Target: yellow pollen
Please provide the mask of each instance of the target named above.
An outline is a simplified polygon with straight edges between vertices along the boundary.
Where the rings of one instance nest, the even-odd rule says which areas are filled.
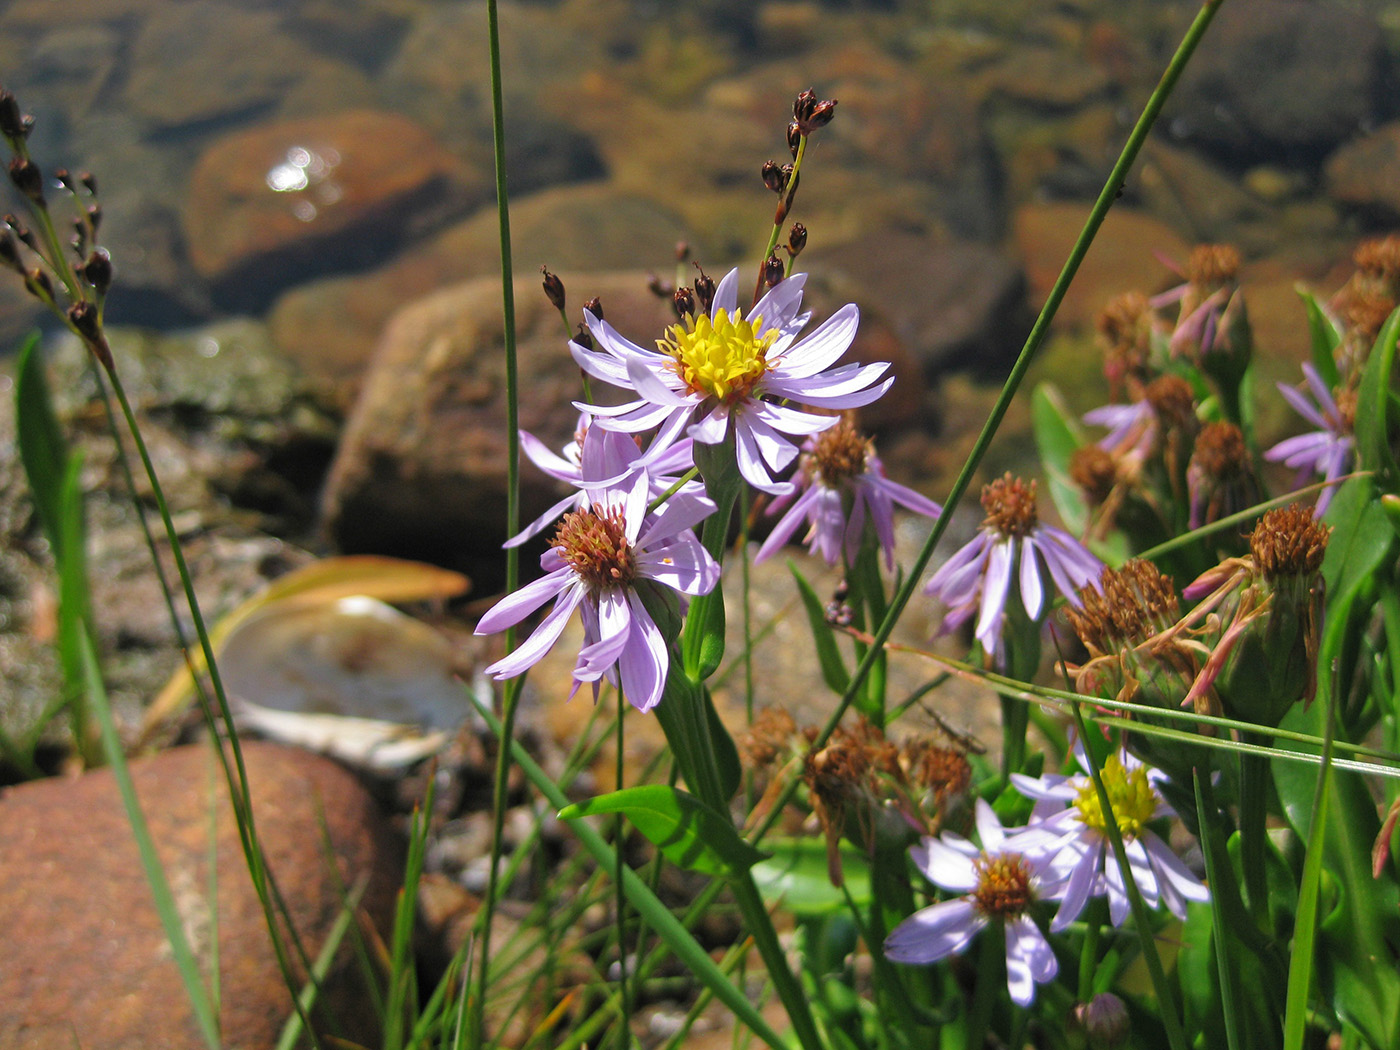
[[[674,358],[677,373],[692,391],[704,397],[714,397],[721,401],[732,402],[746,397],[769,368],[765,357],[778,335],[776,329],[757,335],[762,326],[762,316],[745,319],[720,308],[712,319],[702,314],[692,321],[670,326],[666,337],[658,341],[659,349]]]
[[[1148,780],[1145,767],[1139,766],[1129,773],[1115,754],[1104,762],[1100,775],[1109,798],[1115,820],[1124,839],[1129,840],[1136,838],[1154,815],[1158,802],[1158,796]],[[1076,800],[1082,823],[1101,832],[1106,830],[1105,817],[1098,794],[1091,779],[1080,790]]]

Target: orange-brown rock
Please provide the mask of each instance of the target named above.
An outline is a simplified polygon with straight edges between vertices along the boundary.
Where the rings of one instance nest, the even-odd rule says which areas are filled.
[[[0,796],[0,821],[6,829],[6,848],[0,856],[0,917],[8,947],[0,972],[0,1045],[15,1050],[81,1045],[88,1050],[185,1050],[203,1045],[161,925],[111,771],[99,770],[74,779],[48,779],[21,785]],[[222,1044],[230,1050],[272,1047],[292,1007],[244,861],[217,758],[207,746],[189,746],[131,764],[133,779],[193,951],[206,976],[217,934]],[[401,871],[397,846],[369,796],[352,775],[325,758],[267,744],[244,744],[257,827],[268,862],[308,952],[315,958],[342,909],[341,886],[368,880],[362,906],[384,931]],[[327,1028],[368,1046],[377,1036],[349,943],[322,999]],[[217,855],[217,903],[211,901],[210,849]]]

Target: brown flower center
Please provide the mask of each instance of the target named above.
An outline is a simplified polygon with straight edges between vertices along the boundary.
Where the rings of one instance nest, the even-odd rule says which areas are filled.
[[[1195,465],[1209,478],[1219,481],[1226,481],[1237,478],[1249,469],[1248,453],[1242,431],[1237,425],[1226,422],[1214,422],[1204,425],[1197,437],[1192,459]]]
[[[1072,626],[1086,646],[1105,654],[1122,646],[1135,647],[1179,619],[1179,604],[1172,581],[1149,562],[1133,558],[1120,569],[1106,568],[1101,575],[1098,588],[1087,587],[1080,590],[1081,608],[1068,607],[1066,611]]]
[[[1303,504],[1295,504],[1290,507],[1272,510],[1264,515],[1250,537],[1251,552],[1258,568],[1266,578],[1271,580],[1287,576],[1299,577],[1313,575],[1320,570],[1331,530],[1315,520],[1311,509]]]
[[[1107,500],[1117,480],[1117,468],[1112,455],[1095,444],[1076,449],[1070,459],[1069,470],[1072,480],[1084,490],[1094,504],[1101,504]]]
[[[831,489],[838,489],[848,480],[861,476],[866,472],[868,459],[873,450],[873,441],[859,432],[849,417],[843,417],[840,422],[817,436],[812,451],[803,458],[808,469],[815,471],[824,486]]]
[[[1189,429],[1195,424],[1195,403],[1194,392],[1189,382],[1179,376],[1163,375],[1152,381],[1146,388],[1144,395],[1163,429]]]
[[[1193,285],[1208,292],[1234,281],[1238,273],[1241,261],[1238,251],[1230,245],[1218,244],[1197,245],[1192,251],[1187,264],[1188,281]]]
[[[982,526],[993,528],[1006,537],[1025,537],[1038,525],[1036,501],[1036,484],[1033,480],[1028,484],[1008,473],[1002,478],[985,485],[980,499],[986,515]]]
[[[626,587],[636,576],[635,556],[627,537],[622,508],[616,507],[600,511],[593,508],[567,513],[559,523],[552,546],[594,592],[613,587]]]
[[[1023,855],[1012,853],[995,855],[983,854],[972,862],[978,882],[972,893],[973,904],[977,911],[988,918],[1015,919],[1026,912],[1035,899],[1030,868]]]

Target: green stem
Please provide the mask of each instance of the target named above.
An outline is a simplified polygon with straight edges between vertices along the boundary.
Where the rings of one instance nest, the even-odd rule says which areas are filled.
[[[1242,1046],[1237,1015],[1240,1001],[1234,985],[1235,959],[1225,905],[1219,889],[1232,875],[1222,862],[1224,852],[1219,848],[1216,830],[1218,811],[1213,795],[1210,769],[1198,767],[1194,770],[1194,783],[1202,848],[1209,882],[1212,888],[1211,897],[1213,924],[1214,951],[1221,994],[1220,998],[1225,1024],[1228,1050],[1238,1050]]]
[[[502,78],[497,0],[487,0],[487,11],[491,80],[494,169],[497,203],[502,281],[503,345],[506,385],[507,487],[506,534],[515,536],[519,523],[519,384],[513,287],[513,270],[505,150]],[[467,1023],[469,1043],[474,1046],[483,1045],[492,923],[498,892],[498,867],[503,848],[510,757],[518,700],[524,684],[524,675],[511,679],[504,690],[501,726],[493,786],[493,822],[487,892],[482,906],[485,918],[480,925],[479,949],[475,956],[475,992],[470,1001],[471,1012]],[[512,547],[506,550],[506,592],[516,591],[519,581],[519,549]],[[515,629],[511,627],[504,636],[507,650],[514,649]]]
[[[1005,987],[1005,933],[998,921],[990,924],[980,933],[980,948],[972,1002],[966,1020],[964,1050],[983,1050],[990,1021],[992,1008],[999,991]]]
[[[1267,787],[1271,775],[1269,758],[1256,753],[1240,754],[1240,811],[1239,815],[1244,883],[1250,913],[1257,927],[1267,934],[1273,930],[1269,918],[1267,881],[1265,867],[1268,847],[1266,822],[1267,818]],[[1268,734],[1244,734],[1246,741],[1262,746],[1270,746]]]

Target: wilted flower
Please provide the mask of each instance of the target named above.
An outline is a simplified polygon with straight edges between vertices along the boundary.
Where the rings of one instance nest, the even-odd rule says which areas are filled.
[[[1091,897],[1107,895],[1111,922],[1120,926],[1131,911],[1123,877],[1107,833],[1108,820],[1092,778],[1086,773],[1069,776],[1050,774],[1037,778],[1012,773],[1012,781],[1020,792],[1037,802],[1022,842],[1041,842],[1055,852],[1053,866],[1064,880],[1061,906],[1050,926],[1053,931],[1061,930],[1075,920]],[[1162,903],[1178,918],[1186,918],[1185,901],[1207,901],[1208,891],[1150,826],[1151,821],[1176,815],[1155,786],[1166,775],[1147,767],[1129,753],[1112,753],[1099,770],[1138,890],[1149,908]],[[1076,751],[1081,767],[1086,765],[1082,750]]]
[[[838,424],[804,442],[795,481],[800,491],[754,558],[757,563],[783,547],[804,521],[809,525],[804,540],[811,552],[821,555],[831,566],[854,560],[868,516],[891,571],[894,565],[894,533],[893,508],[896,504],[935,519],[941,512],[939,505],[918,493],[887,478],[870,439],[860,433],[849,418],[843,418]],[[779,512],[792,496],[791,492],[775,500],[770,512]]]
[[[964,951],[979,932],[992,923],[1004,929],[1008,986],[1012,1002],[1025,1007],[1034,1000],[1035,984],[1050,982],[1059,970],[1054,952],[1029,913],[1037,901],[1053,898],[1059,877],[1052,866],[1054,854],[1042,843],[1021,843],[1018,837],[1008,835],[988,803],[978,798],[975,816],[981,847],[947,830],[938,838],[927,837],[910,851],[915,864],[933,884],[962,895],[927,907],[906,918],[885,940],[885,957],[898,962],[930,964]]]
[[[1302,484],[1312,475],[1321,475],[1326,482],[1333,482],[1349,469],[1355,448],[1354,427],[1356,397],[1353,391],[1345,390],[1336,398],[1309,362],[1302,365],[1311,400],[1297,389],[1282,383],[1277,384],[1279,391],[1293,408],[1318,430],[1283,440],[1263,454],[1267,461],[1280,462],[1299,471],[1297,484]],[[1315,515],[1321,518],[1336,491],[1330,486],[1323,490],[1317,501]]]
[[[712,500],[692,493],[674,494],[653,516],[646,513],[650,483],[645,471],[633,471],[617,488],[592,491],[589,506],[564,515],[549,550],[539,560],[545,575],[502,599],[479,621],[476,634],[494,633],[516,624],[551,599],[556,599],[552,610],[523,644],[485,670],[498,680],[517,676],[539,661],[553,646],[576,608],[582,615],[585,639],[573,673],[575,691],[582,682],[598,683],[603,676],[620,685],[629,702],[646,711],[660,701],[669,664],[669,645],[639,596],[638,587],[648,582],[692,596],[708,593],[718,582],[720,569],[690,529],[716,509]]]
[[[949,607],[941,630],[950,631],[978,613],[975,635],[988,655],[996,653],[1015,573],[1021,605],[1031,620],[1038,619],[1045,607],[1045,572],[1057,590],[1074,605],[1078,605],[1077,589],[1096,579],[1102,566],[1098,559],[1069,534],[1038,520],[1034,481],[1028,485],[1009,474],[983,487],[982,504],[987,516],[974,539],[954,553],[930,579],[924,590]]]
[[[705,445],[734,440],[739,471],[754,487],[779,495],[791,488],[773,480],[799,453],[789,436],[807,437],[835,425],[838,417],[801,411],[787,402],[838,411],[868,404],[884,394],[894,379],[881,380],[889,364],[851,365],[830,369],[854,339],[860,313],[854,305],[845,306],[803,339],[798,338],[811,313],[799,313],[805,275],[799,274],[778,282],[744,315],[737,306],[738,270],[731,270],[716,289],[711,310],[671,326],[655,351],[632,344],[598,316],[586,314],[597,352],[571,342],[571,349],[581,368],[610,383],[635,390],[640,399],[617,407],[577,406],[595,416],[597,425],[608,429],[636,433],[659,427],[658,440],[670,441],[683,431]]]
[[[1170,342],[1171,356],[1176,357],[1186,355],[1198,360],[1220,350],[1229,328],[1221,322],[1228,305],[1236,295],[1240,255],[1231,245],[1207,244],[1195,247],[1188,258],[1185,282],[1153,298],[1152,306],[1159,307],[1175,302],[1179,303],[1178,321]]]
[[[1182,623],[1183,627],[1213,615],[1223,628],[1187,700],[1214,688],[1227,716],[1275,727],[1291,705],[1301,699],[1309,703],[1315,694],[1323,593],[1320,570],[1331,530],[1315,521],[1307,506],[1299,504],[1267,512],[1251,535],[1249,556],[1229,559],[1196,580],[1184,592],[1189,599],[1207,595]]]
[[[1189,528],[1196,529],[1249,508],[1258,502],[1261,495],[1242,430],[1232,422],[1212,422],[1204,425],[1197,435],[1192,455],[1187,467],[1187,478],[1190,511]]]

